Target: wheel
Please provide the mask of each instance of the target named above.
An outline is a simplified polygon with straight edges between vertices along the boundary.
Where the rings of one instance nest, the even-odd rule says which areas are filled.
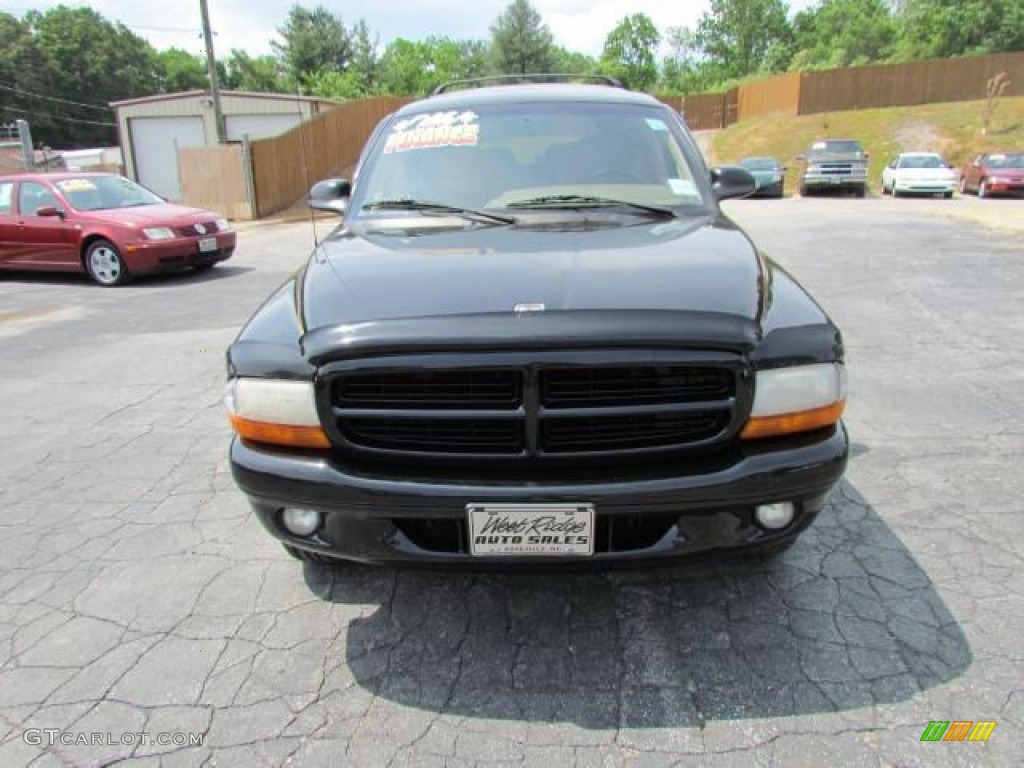
[[[883,196],[890,194],[890,191],[888,187],[883,180],[881,191]]]
[[[854,188],[854,193],[855,197],[860,198],[866,197],[867,189],[865,183]],[[895,194],[895,187],[894,192]]]
[[[331,565],[336,563],[336,559],[303,549],[297,548],[287,544],[282,544],[283,548],[294,558],[303,562],[318,565]]]
[[[129,274],[122,258],[115,245],[106,240],[98,240],[91,243],[86,250],[84,258],[84,265],[90,277],[97,283],[105,287],[111,287],[124,284],[129,278]]]
[[[961,195],[967,195],[969,190],[968,189],[967,181],[966,176],[961,176],[959,188]]]
[[[799,193],[801,197],[808,197],[808,189],[806,185],[802,184],[799,187]]]
[[[942,194],[945,199],[952,199],[954,195],[953,191],[946,191],[946,192]]]
[[[984,198],[989,197],[988,182],[984,178],[980,183],[977,192],[977,196],[980,198]]]

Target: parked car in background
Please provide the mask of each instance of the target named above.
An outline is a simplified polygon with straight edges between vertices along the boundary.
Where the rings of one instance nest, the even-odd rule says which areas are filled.
[[[298,559],[473,566],[488,563],[525,568],[667,559],[727,550],[762,556],[780,553],[814,520],[846,465],[844,346],[839,330],[796,280],[766,257],[718,207],[721,200],[749,195],[757,188],[747,169],[706,166],[680,114],[648,95],[606,85],[560,84],[497,85],[483,79],[453,85],[386,118],[370,138],[351,184],[342,178],[319,182],[310,192],[312,207],[342,214],[345,221],[256,313],[229,349],[227,404],[236,435],[229,452],[233,474],[265,527]]]
[[[205,269],[232,256],[237,238],[228,221],[215,213],[169,203],[133,181],[115,174],[89,173],[23,174],[0,176],[0,269],[84,272],[102,286],[121,285],[134,275],[187,268]]]
[[[965,167],[961,175],[960,190],[963,195],[975,191],[980,198],[998,194],[1024,194],[1024,152],[999,152],[977,155]]]
[[[933,195],[940,194],[947,198],[952,198],[957,182],[957,174],[941,156],[935,153],[923,152],[907,152],[899,155],[890,162],[884,170],[882,176],[882,193],[896,197],[905,194],[922,194]]]
[[[825,139],[815,141],[806,153],[799,158],[804,165],[800,183],[800,195],[805,196],[813,192],[829,190],[834,191],[852,191],[857,197],[864,197],[867,190],[867,168],[868,154],[859,141],[847,139]]]
[[[754,177],[757,184],[757,189],[753,196],[782,198],[784,194],[785,173],[786,169],[778,160],[772,157],[749,157],[741,160],[738,165],[747,169]]]

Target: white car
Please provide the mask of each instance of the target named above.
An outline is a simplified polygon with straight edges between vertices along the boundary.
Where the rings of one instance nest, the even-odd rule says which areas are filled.
[[[882,177],[882,194],[891,194],[895,197],[904,194],[941,194],[947,198],[952,198],[957,182],[957,173],[939,154],[922,152],[907,152],[899,155],[884,169]]]

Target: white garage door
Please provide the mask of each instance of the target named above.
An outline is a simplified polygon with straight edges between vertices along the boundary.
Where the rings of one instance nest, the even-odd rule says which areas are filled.
[[[292,114],[238,115],[230,115],[225,118],[227,137],[229,141],[241,141],[246,133],[252,140],[276,136],[289,130],[299,124],[302,119],[298,113]]]
[[[178,202],[182,199],[178,167],[177,149],[184,147],[204,146],[207,142],[202,117],[153,117],[153,118],[131,118],[129,125],[131,133],[136,172],[139,182],[168,200]]]

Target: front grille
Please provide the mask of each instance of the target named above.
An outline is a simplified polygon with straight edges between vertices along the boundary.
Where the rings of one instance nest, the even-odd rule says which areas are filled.
[[[174,230],[179,236],[184,237],[207,236],[216,234],[218,230],[215,221],[201,222],[205,231],[202,233],[198,232],[195,225],[190,225],[175,227]]]
[[[386,372],[349,375],[335,382],[334,402],[344,408],[449,409],[491,408],[515,409],[521,398],[520,376],[513,370],[462,370],[397,373]]]
[[[542,423],[540,441],[541,450],[551,454],[568,453],[591,453],[609,450],[627,451],[631,450],[673,447],[708,440],[723,430],[729,420],[729,411],[710,411],[662,413],[614,417],[588,417],[572,419],[550,419]]]
[[[645,404],[663,404],[725,398],[730,396],[733,376],[724,369],[668,366],[662,367],[585,368],[565,368],[543,371],[540,376],[541,402],[547,408],[569,408]]]
[[[715,362],[675,363],[673,357],[692,359],[700,355],[677,353],[663,364],[539,364],[497,354],[480,356],[502,360],[504,365],[432,368],[429,361],[417,367],[417,359],[391,370],[369,360],[363,368],[347,364],[322,371],[321,409],[331,415],[327,431],[338,448],[356,456],[441,457],[456,455],[470,459],[513,461],[618,458],[712,447],[733,433],[750,388],[739,389],[741,362],[725,354],[707,356]],[[571,352],[558,357],[573,359]]]
[[[520,453],[525,449],[521,422],[514,420],[501,421],[466,419],[435,420],[390,418],[385,419],[365,418],[353,418],[343,421],[342,432],[350,443],[371,448],[418,453],[507,455]]]

